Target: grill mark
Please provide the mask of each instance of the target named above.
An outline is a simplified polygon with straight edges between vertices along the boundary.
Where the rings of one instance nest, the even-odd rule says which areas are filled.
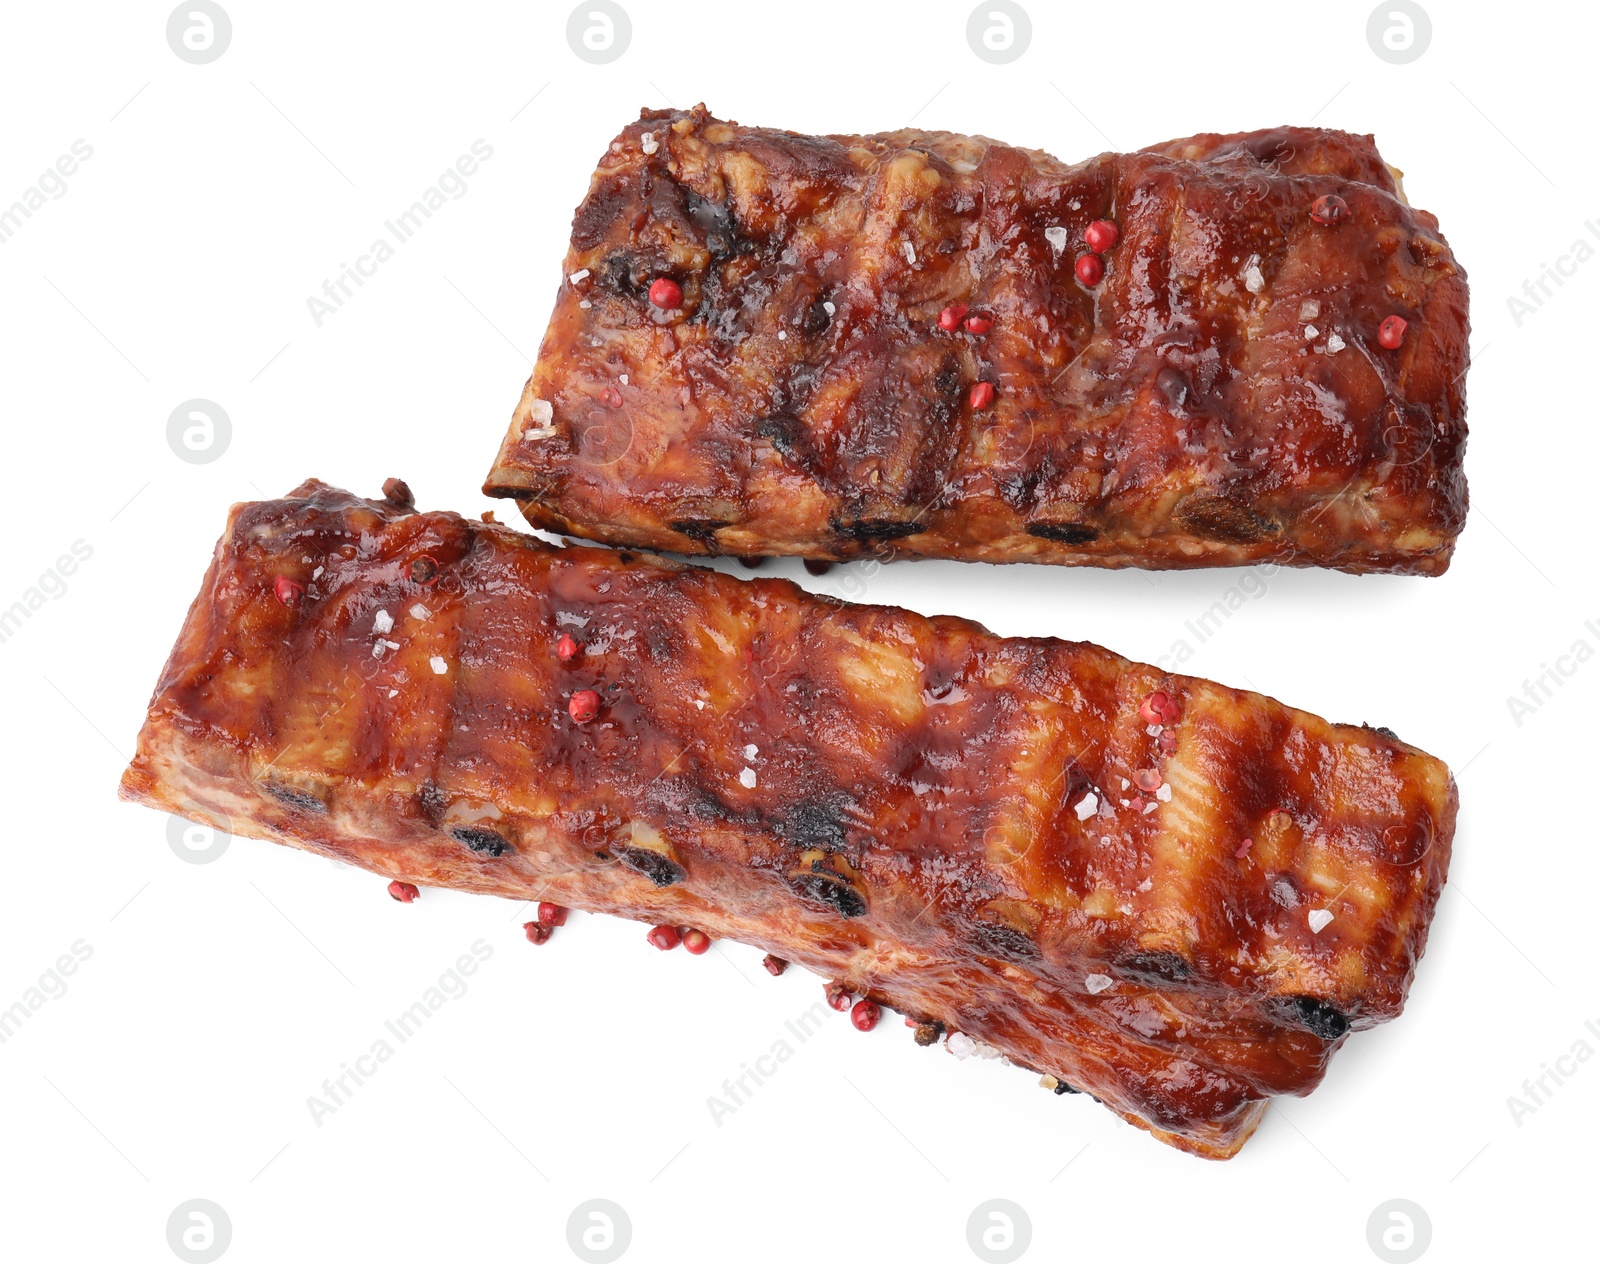
[[[1071,545],[1086,544],[1098,538],[1100,533],[1097,528],[1074,523],[1032,522],[1028,524],[1026,530],[1029,535]]]
[[[493,857],[498,857],[513,849],[509,841],[502,835],[496,831],[474,826],[454,826],[449,831],[451,836],[477,854]]]
[[[316,795],[277,783],[269,781],[264,783],[264,789],[282,805],[293,809],[325,815],[328,811],[328,802]]]

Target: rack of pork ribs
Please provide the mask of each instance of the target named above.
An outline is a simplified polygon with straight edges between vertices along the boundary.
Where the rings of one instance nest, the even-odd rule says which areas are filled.
[[[1228,1158],[1248,1139],[1273,1095],[1310,1092],[1347,1035],[1399,1014],[1444,882],[1458,799],[1446,766],[1382,729],[1333,724],[1261,696],[1129,661],[1090,643],[999,637],[966,620],[828,600],[774,578],[741,578],[627,551],[555,545],[501,526],[415,510],[402,484],[374,502],[310,481],[284,499],[236,506],[156,689],[122,795],[171,813],[353,863],[401,882],[558,903],[751,944],[915,1020],[920,1038],[979,1041],[1189,1153]]]
[[[717,121],[702,108],[645,113],[612,141],[575,216],[554,316],[484,490],[517,500],[532,525],[618,545],[693,554],[790,555],[842,561],[868,554],[1168,568],[1271,561],[1363,572],[1442,574],[1465,518],[1467,283],[1430,213],[1410,207],[1370,137],[1306,128],[1201,136],[1073,164],[983,138],[915,130],[863,136],[808,136]]]

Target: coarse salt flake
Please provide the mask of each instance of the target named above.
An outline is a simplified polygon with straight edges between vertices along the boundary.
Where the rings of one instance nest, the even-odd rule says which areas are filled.
[[[753,789],[757,783],[757,776],[754,770],[748,766],[743,768],[739,776],[739,780],[741,785],[748,789]]]
[[[746,760],[753,760],[759,755],[759,748],[754,744],[746,744],[743,749],[743,755]]]
[[[1331,911],[1324,909],[1313,909],[1308,914],[1308,923],[1313,934],[1318,934],[1333,920],[1334,915]]]
[[[1346,345],[1343,339],[1336,333],[1330,333],[1326,345],[1326,351],[1330,354],[1335,354],[1342,350]]]
[[[695,699],[695,704],[698,709],[703,710],[706,704],[703,699]]]
[[[997,1047],[983,1042],[979,1041],[975,1043],[975,1052],[981,1057],[987,1059],[993,1059],[1001,1056],[1001,1052]]]
[[[837,309],[835,304],[830,301],[825,301],[822,305],[826,313],[831,317],[836,313]]]
[[[1154,737],[1161,735],[1163,726],[1156,724],[1149,724],[1146,729],[1147,735]]]
[[[1067,243],[1068,235],[1066,227],[1053,225],[1044,229],[1044,236],[1054,252],[1058,254],[1065,250]]]
[[[1098,809],[1099,803],[1095,793],[1089,791],[1077,804],[1074,809],[1079,821],[1086,820],[1093,816]]]
[[[569,281],[573,284],[577,284],[588,278],[590,274],[590,270],[586,268],[577,271],[569,275]]]
[[[589,310],[592,306],[591,301],[587,299],[580,299],[578,306],[582,309]]]
[[[1157,810],[1158,805],[1155,801],[1146,802],[1142,810],[1142,814],[1148,814],[1156,810]]]
[[[529,405],[529,420],[532,425],[549,425],[553,420],[553,405],[548,401],[541,398],[534,398]]]
[[[1259,266],[1258,258],[1252,255],[1243,274],[1244,283],[1247,290],[1253,294],[1259,293],[1264,287],[1264,278]]]
[[[425,606],[420,603],[416,603],[409,609],[408,613],[415,619],[422,621],[430,618],[431,613]]]
[[[393,698],[399,696],[399,690],[391,688],[388,692],[388,697]]]
[[[385,640],[383,643],[388,649],[396,651],[401,648],[399,644],[391,640]]]
[[[375,658],[381,657],[385,648],[385,642],[381,639],[374,642],[372,649],[372,656]]]
[[[959,1059],[965,1059],[977,1052],[978,1046],[977,1042],[963,1033],[953,1031],[945,1042],[947,1051]]]
[[[1316,326],[1312,324],[1307,324],[1304,329],[1304,336],[1307,341],[1313,341],[1319,336],[1320,332]]]
[[[1320,303],[1313,299],[1307,299],[1301,302],[1297,317],[1302,321],[1312,321],[1320,315]]]
[[[641,151],[647,155],[654,155],[659,150],[659,142],[653,132],[644,132],[640,138]]]
[[[392,616],[386,610],[380,608],[374,615],[373,629],[375,633],[387,633],[392,630],[394,623]]]
[[[1165,783],[1155,791],[1155,795],[1156,799],[1162,802],[1170,802],[1172,797],[1171,785]]]
[[[1098,994],[1112,987],[1115,981],[1109,976],[1101,973],[1095,973],[1087,976],[1084,981],[1086,989],[1092,994]]]
[[[901,244],[903,253],[908,263],[914,266],[916,262],[916,253],[915,248],[912,242],[908,240],[903,240]]]
[[[777,334],[778,340],[782,341],[787,339],[787,332],[783,330],[779,330]]]
[[[446,673],[448,669],[448,665],[445,659],[441,656],[437,655],[432,655],[429,661],[431,669],[435,674],[442,675]]]
[[[311,579],[315,580],[318,579],[324,572],[324,567],[319,565],[312,573]]]

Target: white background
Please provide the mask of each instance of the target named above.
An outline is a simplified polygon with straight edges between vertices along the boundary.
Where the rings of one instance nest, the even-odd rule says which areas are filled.
[[[1585,1064],[1519,1125],[1506,1100],[1581,1039],[1600,1051],[1594,948],[1596,662],[1518,725],[1506,700],[1580,638],[1600,648],[1592,538],[1600,261],[1589,261],[1518,327],[1506,300],[1600,223],[1592,94],[1596,17],[1542,5],[1430,6],[1433,44],[1414,64],[1387,65],[1368,48],[1366,3],[1029,5],[1033,45],[1011,66],[986,65],[967,48],[967,4],[627,2],[633,43],[613,65],[586,65],[566,45],[567,5],[351,6],[228,1],[233,43],[212,65],[187,65],[167,47],[165,4],[8,5],[0,38],[0,208],[83,138],[94,154],[0,250],[0,397],[7,441],[0,609],[23,596],[77,539],[93,554],[0,650],[7,816],[0,904],[0,1009],[21,997],[76,940],[93,955],[0,1049],[0,1227],[6,1260],[168,1261],[167,1216],[190,1197],[218,1202],[234,1226],[228,1260],[567,1260],[566,1218],[592,1196],[620,1203],[634,1225],[629,1260],[971,1259],[964,1226],[981,1200],[1009,1198],[1032,1219],[1031,1259],[1362,1260],[1370,1212],[1388,1198],[1413,1199],[1434,1225],[1429,1260],[1589,1257],[1600,1058]],[[637,924],[578,915],[543,948],[525,943],[512,904],[439,891],[401,907],[376,877],[263,843],[236,840],[214,864],[186,864],[167,846],[167,819],[114,798],[147,698],[233,501],[279,495],[309,475],[374,496],[386,475],[407,477],[423,508],[508,511],[478,493],[551,308],[572,211],[605,144],[639,107],[705,103],[722,117],[816,133],[921,126],[983,133],[1073,159],[1202,131],[1313,123],[1375,134],[1414,203],[1434,211],[1472,280],[1471,515],[1449,575],[1435,580],[1282,572],[1203,645],[1185,628],[1240,577],[914,563],[806,576],[796,561],[766,567],[820,591],[978,618],[998,632],[1090,639],[1149,661],[1190,640],[1187,669],[1343,720],[1386,724],[1456,769],[1463,803],[1449,883],[1404,1017],[1350,1041],[1313,1097],[1279,1102],[1236,1161],[1213,1165],[1166,1149],[1084,1098],[1052,1098],[1024,1071],[917,1048],[895,1017],[862,1036],[839,1014],[720,1128],[705,1102],[821,995],[810,975],[767,978],[750,949],[656,953]],[[494,157],[345,307],[317,328],[305,302],[481,137]],[[318,1127],[306,1102],[480,938],[493,955],[423,1031]],[[180,462],[165,442],[168,413],[194,396],[217,401],[233,419],[232,446],[213,464]]]

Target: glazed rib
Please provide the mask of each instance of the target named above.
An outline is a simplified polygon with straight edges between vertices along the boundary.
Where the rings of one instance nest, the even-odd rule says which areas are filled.
[[[818,598],[783,580],[749,579],[593,547],[557,547],[502,527],[412,510],[403,487],[370,502],[311,481],[285,499],[237,506],[157,687],[121,794],[160,809],[354,863],[389,877],[701,929],[792,960],[927,1025],[965,1034],[1095,1097],[1165,1142],[1200,1155],[1227,1158],[1249,1137],[1272,1095],[1310,1092],[1346,1035],[1399,1014],[1445,877],[1457,807],[1446,766],[1382,730],[1331,724],[1263,697],[1131,662],[1088,643],[996,637],[971,622]],[[583,689],[598,695],[598,715],[580,724],[568,708]],[[582,648],[569,662],[555,652],[564,632]]]
[[[1274,562],[1365,571],[1441,574],[1465,519],[1467,283],[1430,213],[1409,208],[1370,137],[1306,128],[1200,137],[1068,166],[1043,153],[939,131],[820,137],[720,123],[700,108],[646,113],[611,143],[577,212],[554,314],[485,490],[517,499],[532,525],[621,545],[681,552],[847,559],[865,554],[1161,568]],[[1344,220],[1321,225],[1310,212],[1323,194],[1344,199]],[[1116,225],[1118,239],[1095,255],[1085,236],[1096,220]],[[1396,350],[1379,345],[1380,324],[1392,315],[1409,322]],[[1074,275],[1080,254],[1102,259],[1104,280],[1087,286]],[[665,310],[648,297],[659,277],[676,284],[682,300]]]

